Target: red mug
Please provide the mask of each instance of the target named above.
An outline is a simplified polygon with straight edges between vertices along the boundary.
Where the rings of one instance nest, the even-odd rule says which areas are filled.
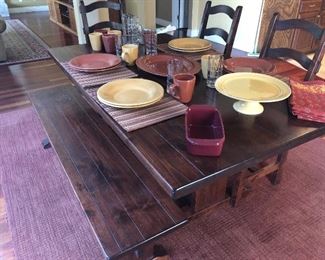
[[[187,103],[191,101],[193,93],[196,80],[196,76],[194,74],[188,73],[178,73],[180,74],[175,74],[173,77],[173,83],[170,87],[169,90],[171,95],[178,99],[183,103]]]

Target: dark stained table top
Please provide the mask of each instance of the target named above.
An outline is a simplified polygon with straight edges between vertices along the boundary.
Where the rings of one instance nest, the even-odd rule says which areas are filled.
[[[191,104],[209,104],[218,108],[221,113],[225,129],[225,143],[220,158],[210,157],[192,156],[186,150],[185,141],[184,116],[179,117],[128,133],[119,127],[112,118],[108,115],[95,103],[89,100],[92,105],[103,117],[120,138],[132,151],[135,155],[144,165],[170,196],[175,199],[185,196],[210,183],[217,181],[220,177],[233,175],[246,168],[253,166],[267,158],[309,141],[325,134],[325,124],[300,120],[291,115],[288,109],[287,101],[263,104],[265,111],[259,116],[249,116],[237,113],[232,106],[235,101],[220,94],[216,90],[207,88],[201,74],[198,74],[194,95]],[[50,54],[59,64],[81,54],[88,53],[89,49],[83,45],[50,49]],[[273,61],[276,67],[275,74],[285,77],[291,77],[302,80],[305,71],[283,61]],[[156,81],[165,86],[165,78],[155,76],[139,71],[139,76]],[[82,92],[84,90],[77,88]]]

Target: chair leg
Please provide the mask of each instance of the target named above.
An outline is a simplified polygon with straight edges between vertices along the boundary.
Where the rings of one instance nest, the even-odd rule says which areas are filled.
[[[231,194],[230,203],[232,207],[236,207],[243,194],[243,193],[245,186],[245,173],[243,172],[239,172],[241,173],[238,173],[233,182],[231,186]]]
[[[276,159],[276,163],[278,164],[278,170],[268,175],[267,176],[267,177],[272,184],[275,185],[279,184],[281,182],[283,166],[284,162],[286,161],[288,152],[284,152],[284,153],[279,154]]]

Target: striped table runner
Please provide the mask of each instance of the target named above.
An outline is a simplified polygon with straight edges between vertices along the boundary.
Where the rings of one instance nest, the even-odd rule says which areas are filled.
[[[212,55],[213,54],[220,54],[215,49],[211,49],[206,51],[189,53],[175,51],[171,49],[168,47],[168,43],[164,43],[162,44],[158,44],[157,48],[161,51],[168,54],[177,55],[182,55],[182,56],[192,60],[199,61],[201,60],[201,56],[208,54]]]
[[[97,88],[89,88],[85,90],[89,95],[92,98],[119,124],[125,131],[129,132],[152,125],[177,116],[184,115],[187,109],[187,106],[169,96],[165,96],[162,100],[150,106],[142,108],[134,109],[121,109],[108,106],[100,102],[97,98]]]
[[[118,79],[129,78],[138,76],[138,75],[129,69],[122,65],[115,68],[111,70],[100,72],[92,73],[80,72],[73,69],[69,66],[68,62],[62,62],[61,64],[69,75],[83,88],[91,87],[96,86]]]

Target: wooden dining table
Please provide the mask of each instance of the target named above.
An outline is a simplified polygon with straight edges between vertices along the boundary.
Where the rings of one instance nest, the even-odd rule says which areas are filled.
[[[298,119],[289,112],[288,100],[263,104],[264,111],[261,115],[251,116],[238,113],[233,108],[234,99],[229,98],[206,86],[206,81],[199,72],[196,77],[196,84],[192,100],[189,104],[206,104],[216,107],[221,114],[225,131],[225,142],[220,157],[194,156],[187,152],[185,139],[184,116],[175,117],[128,133],[88,95],[85,90],[67,73],[75,87],[59,87],[32,93],[31,98],[63,165],[108,257],[119,257],[138,249],[155,238],[187,223],[191,217],[208,208],[230,200],[226,185],[232,177],[242,171],[280,153],[286,152],[295,147],[325,134],[325,124]],[[85,44],[49,49],[50,54],[60,67],[66,72],[61,63],[80,55],[92,52]],[[281,60],[270,60],[275,66],[273,75],[283,78],[303,79],[304,71],[293,65]],[[146,73],[135,66],[129,68],[143,78],[155,81],[166,87],[166,78]],[[160,36],[160,42],[167,42],[171,36]],[[243,55],[239,50],[232,55]]]

